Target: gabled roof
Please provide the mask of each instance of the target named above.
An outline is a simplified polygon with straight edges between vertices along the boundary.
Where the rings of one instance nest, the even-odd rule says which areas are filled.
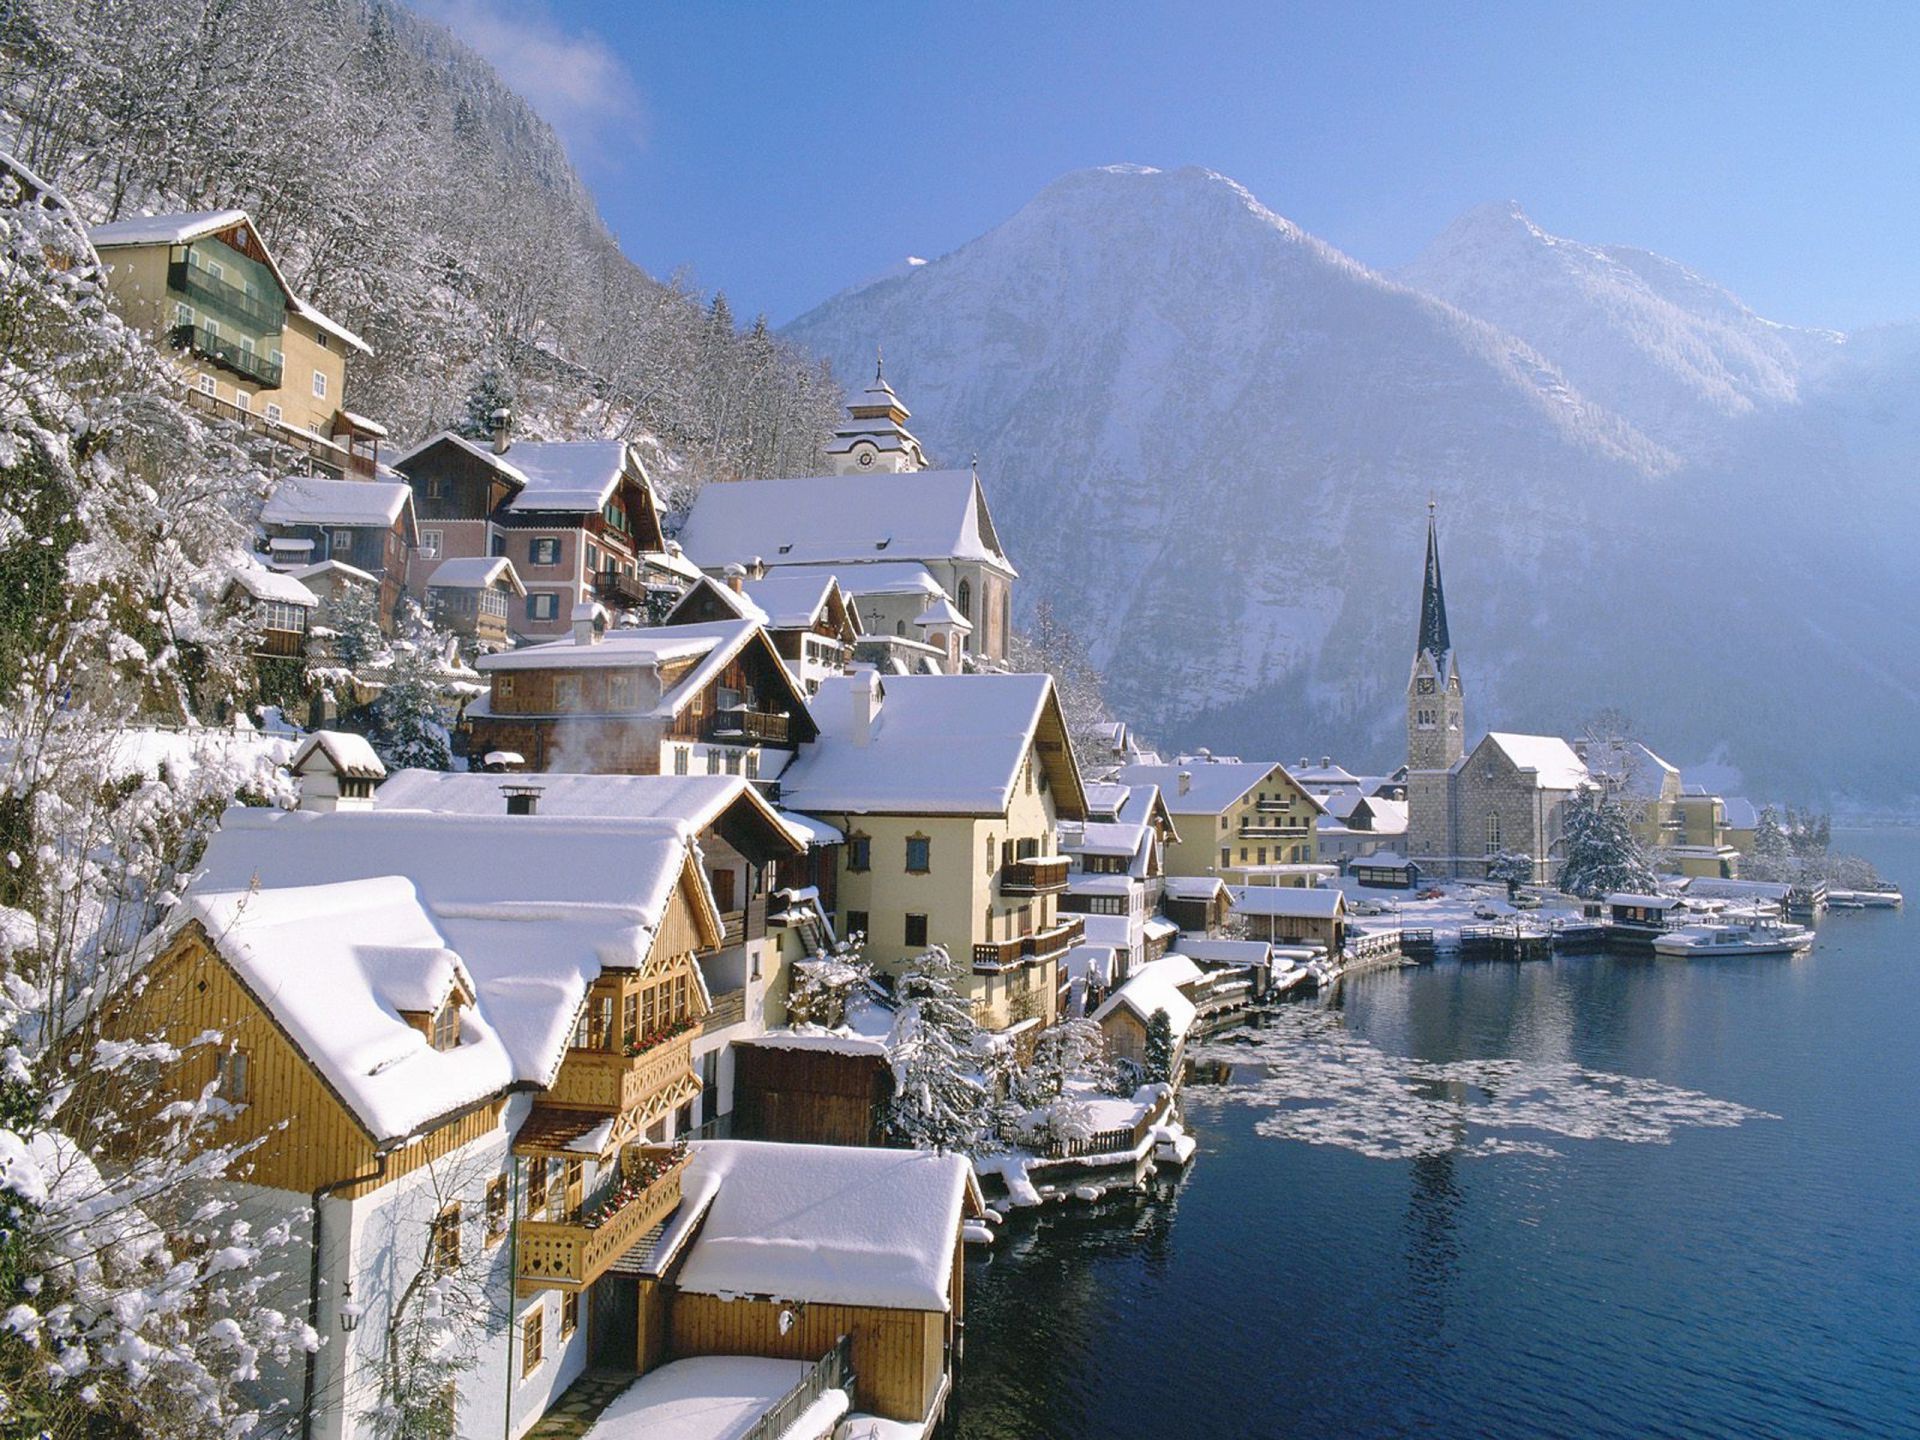
[[[589,985],[606,968],[641,968],[651,959],[654,939],[677,889],[686,886],[694,898],[696,925],[716,942],[720,930],[688,827],[675,820],[436,814],[402,810],[316,812],[234,807],[226,812],[206,851],[195,893],[267,891],[405,877],[444,947],[457,954],[476,987],[479,1008],[505,1048],[514,1082],[547,1085],[559,1067]],[[413,943],[414,931],[329,924],[338,943],[359,946]]]
[[[1129,980],[1097,1009],[1091,1018],[1099,1022],[1122,1008],[1131,1011],[1145,1025],[1157,1011],[1166,1011],[1175,1039],[1186,1035],[1198,1014],[1195,1005],[1178,987],[1198,976],[1197,968],[1187,957],[1167,956],[1140,967]]]
[[[851,566],[906,560],[968,560],[1012,570],[996,534],[977,477],[964,469],[714,483],[703,487],[678,537],[688,553],[708,568],[758,557],[769,565],[828,564]],[[841,580],[851,588],[858,583],[845,573]]]
[[[676,821],[696,835],[718,825],[726,839],[740,848],[737,836],[743,827],[753,826],[769,845],[791,855],[805,850],[811,835],[785,819],[761,795],[756,787],[739,776],[522,773],[495,774],[408,769],[395,772],[374,794],[376,811],[413,810],[452,815],[492,816],[504,813],[505,790],[538,790],[538,814],[543,817],[614,818],[648,818]]]
[[[1342,909],[1343,891],[1331,888],[1284,886],[1229,886],[1233,911],[1238,914],[1285,918],[1335,918]]]
[[[255,599],[276,601],[306,608],[317,607],[320,599],[295,576],[271,569],[253,556],[242,555],[236,557],[231,567],[231,584],[242,589]]]
[[[444,445],[460,450],[483,463],[516,488],[524,488],[528,483],[528,477],[503,455],[494,451],[491,447],[450,430],[443,430],[418,443],[390,461],[392,468],[402,470],[428,452]]]
[[[881,562],[870,564],[851,565],[837,577],[843,591],[851,598],[881,595],[903,595],[920,594],[935,597],[946,597],[947,592],[922,563],[913,562]],[[782,569],[798,570],[803,567],[772,567],[769,575],[782,573]]]
[[[263,1007],[377,1143],[403,1139],[507,1090],[515,1076],[506,1048],[480,1006],[463,1006],[459,1044],[438,1052],[402,1012],[430,1014],[453,995],[475,993],[474,981],[406,877],[394,875],[340,883],[196,892],[183,905],[184,919],[196,921],[254,999]]]
[[[525,594],[525,587],[509,559],[503,556],[451,557],[441,561],[430,574],[426,583],[428,588],[482,589],[490,587],[504,579],[516,594]]]
[[[280,481],[263,508],[261,520],[270,525],[331,525],[361,527],[389,527],[411,511],[411,488],[404,483],[367,480],[338,480],[312,476],[290,476]]]
[[[874,679],[865,673],[825,678],[811,708],[821,731],[819,743],[803,750],[781,777],[783,800],[796,808],[819,813],[968,814],[1006,814],[1026,755],[1037,747],[1060,816],[1073,820],[1084,816],[1084,795],[1050,677],[1043,674],[911,675],[885,677],[871,733],[862,741],[855,712],[856,686]]]
[[[301,581],[337,579],[349,582],[372,585],[378,583],[377,577],[368,572],[341,561],[329,559],[317,563],[306,565],[288,572],[293,578]]]
[[[506,503],[510,511],[598,512],[613,496],[623,475],[630,473],[644,483],[644,473],[627,442],[615,440],[586,441],[516,441],[507,452],[513,466],[526,480],[525,488]]]
[[[89,238],[96,250],[158,244],[186,244],[245,223],[271,272],[287,298],[290,309],[310,323],[365,354],[372,354],[372,349],[362,338],[329,318],[295,293],[262,237],[244,210],[227,209],[133,217],[91,228]]]
[[[295,777],[317,769],[328,768],[343,778],[381,780],[387,775],[386,768],[368,740],[360,734],[341,731],[321,730],[313,733],[297,748],[289,763],[289,769]]]
[[[1517,770],[1534,772],[1535,789],[1572,790],[1592,782],[1587,768],[1570,745],[1560,737],[1518,734],[1506,732],[1489,732],[1482,743],[1494,745]]]
[[[1130,785],[1156,785],[1169,811],[1175,814],[1219,814],[1275,775],[1287,776],[1283,766],[1270,762],[1248,762],[1194,758],[1186,763],[1125,765],[1114,773],[1114,780]],[[1181,775],[1188,776],[1187,792],[1181,793]]]
[[[823,569],[810,567],[772,570],[762,579],[744,581],[742,590],[736,593],[726,581],[704,574],[669,613],[666,624],[676,624],[676,617],[691,609],[696,595],[724,606],[738,616],[756,620],[774,630],[800,630],[812,627],[831,607],[840,590],[834,574]]]
[[[971,1166],[963,1156],[922,1151],[743,1141],[697,1141],[682,1180],[682,1203],[657,1242],[655,1253],[679,1264],[675,1282],[682,1292],[724,1296],[759,1296],[810,1303],[932,1312],[948,1310],[961,1224],[984,1208]]]

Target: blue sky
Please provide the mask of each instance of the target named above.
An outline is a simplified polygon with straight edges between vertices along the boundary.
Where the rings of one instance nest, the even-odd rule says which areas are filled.
[[[1920,120],[1920,6],[1663,4],[1302,5],[1219,0],[1203,5],[589,3],[581,0],[415,0],[483,52],[558,128],[628,254],[657,275],[687,268],[701,288],[724,288],[742,316],[765,310],[777,323],[911,255],[938,256],[1002,220],[1061,172],[1098,163],[1203,164],[1238,179],[1274,210],[1375,267],[1403,264],[1460,212],[1483,201],[1517,199],[1545,229],[1585,240],[1640,245],[1693,265],[1775,320],[1847,328],[1920,315]]]

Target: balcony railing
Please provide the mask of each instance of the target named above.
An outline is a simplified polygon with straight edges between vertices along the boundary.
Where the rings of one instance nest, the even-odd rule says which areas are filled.
[[[233,422],[303,456],[309,470],[321,472],[336,478],[347,473],[353,459],[347,448],[317,434],[269,419],[263,411],[242,409],[228,399],[200,390],[197,386],[186,385],[184,393],[189,404],[221,419]]]
[[[745,988],[714,995],[711,1008],[703,1020],[701,1033],[706,1036],[741,1022],[745,1019]]]
[[[1066,920],[1047,930],[1002,941],[977,944],[973,947],[973,965],[977,972],[997,971],[1058,956],[1080,941],[1084,934],[1084,921],[1079,918]]]
[[[1255,808],[1260,814],[1285,814],[1291,811],[1291,800],[1270,799],[1256,801]]]
[[[740,1440],[779,1440],[830,1389],[841,1389],[847,1393],[847,1410],[855,1409],[856,1377],[853,1369],[850,1335],[840,1335],[833,1348],[813,1364],[799,1382],[740,1436]]]
[[[1289,839],[1304,838],[1309,832],[1309,826],[1303,823],[1273,824],[1249,823],[1243,822],[1238,833],[1246,838],[1272,838]]]
[[[761,939],[766,933],[767,897],[763,894],[748,901],[744,907],[720,912],[722,934],[720,948],[724,949]]]
[[[601,601],[624,606],[636,606],[645,605],[649,598],[648,588],[644,582],[635,576],[611,570],[597,573],[594,580],[595,593]]]
[[[169,332],[171,343],[269,389],[280,388],[283,373],[281,365],[226,340],[201,327],[180,324]]]
[[[784,714],[737,707],[716,711],[708,731],[708,739],[767,743],[786,745],[790,738],[790,717]]]
[[[1003,867],[1000,879],[1001,893],[1014,896],[1036,896],[1063,892],[1067,886],[1071,862],[1064,856],[1028,857],[1013,860]]]
[[[576,1292],[589,1286],[678,1207],[687,1155],[634,1146],[623,1154],[623,1172],[632,1188],[617,1204],[597,1208],[575,1217],[521,1223],[516,1240],[516,1278],[521,1295],[551,1288]],[[633,1177],[647,1171],[656,1172],[642,1183],[632,1184]]]
[[[284,329],[286,308],[283,299],[277,295],[271,299],[253,294],[211,274],[204,267],[184,260],[170,262],[168,273],[168,287],[205,304],[220,308],[266,333],[277,334]]]
[[[690,1048],[695,1032],[691,1029],[629,1058],[611,1051],[570,1049],[545,1099],[550,1104],[611,1114],[638,1111],[637,1122],[643,1125],[697,1096],[700,1084],[691,1062]]]

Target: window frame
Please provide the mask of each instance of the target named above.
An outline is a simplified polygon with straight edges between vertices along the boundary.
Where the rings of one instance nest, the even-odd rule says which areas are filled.
[[[523,1380],[530,1377],[542,1367],[544,1360],[545,1307],[542,1299],[536,1302],[528,1313],[522,1316],[520,1323],[522,1354],[520,1375]]]
[[[312,392],[313,398],[325,400],[328,396],[329,379],[324,371],[316,369],[313,373]]]
[[[923,833],[916,832],[905,839],[903,861],[905,873],[915,875],[930,875],[931,861],[931,837]],[[915,865],[915,849],[918,845],[920,853],[920,863]]]
[[[444,1207],[429,1223],[429,1265],[435,1275],[447,1275],[459,1269],[461,1261],[462,1204],[455,1200]]]
[[[871,836],[856,831],[847,837],[847,869],[852,873],[868,873],[871,869]]]
[[[929,944],[928,914],[919,912],[906,912],[903,918],[903,944],[909,948],[926,948]],[[914,935],[917,928],[920,937],[916,940]]]

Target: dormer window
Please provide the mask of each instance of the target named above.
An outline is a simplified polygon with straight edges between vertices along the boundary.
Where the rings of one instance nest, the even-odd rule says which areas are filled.
[[[457,994],[449,996],[433,1014],[430,1031],[430,1042],[434,1050],[443,1052],[455,1049],[460,1042],[461,1024],[459,998]]]

